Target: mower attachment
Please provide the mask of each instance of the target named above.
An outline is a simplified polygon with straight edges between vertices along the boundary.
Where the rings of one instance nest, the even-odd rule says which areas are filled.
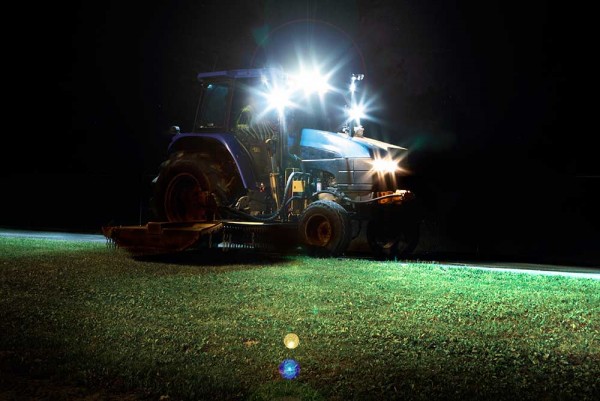
[[[123,248],[132,253],[140,255],[177,252],[192,248],[205,247],[211,248],[217,245],[220,240],[213,241],[213,235],[221,233],[223,226],[222,222],[208,221],[204,222],[150,222],[143,226],[121,226],[103,227],[102,231],[107,240],[116,247]]]

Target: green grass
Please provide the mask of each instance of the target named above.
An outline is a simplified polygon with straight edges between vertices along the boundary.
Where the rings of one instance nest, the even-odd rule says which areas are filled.
[[[357,259],[313,259],[299,256],[262,258],[255,255],[225,254],[218,258],[180,257],[169,260],[135,260],[120,250],[105,249],[104,244],[0,238],[0,396],[32,399],[82,399],[98,392],[121,395],[121,399],[156,399],[167,395],[169,400],[296,400],[400,399],[511,400],[515,399],[582,400],[598,398],[600,389],[600,281],[596,280],[443,267],[434,263],[377,262]],[[290,381],[280,378],[277,365],[286,358],[295,358],[301,365],[300,377]],[[284,347],[283,338],[289,331],[298,334],[301,345],[292,351]]]

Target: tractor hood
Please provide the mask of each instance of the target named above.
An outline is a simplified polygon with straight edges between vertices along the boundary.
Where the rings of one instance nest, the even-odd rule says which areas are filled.
[[[312,129],[303,129],[301,133],[300,147],[302,160],[310,160],[340,158],[388,158],[395,159],[408,149],[402,147],[390,144],[369,138],[356,136],[352,137],[344,133],[336,133]]]

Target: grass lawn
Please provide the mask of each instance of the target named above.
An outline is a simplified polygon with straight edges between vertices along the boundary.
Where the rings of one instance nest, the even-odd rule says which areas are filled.
[[[0,399],[107,400],[401,400],[585,400],[600,399],[600,280],[584,279],[455,268],[448,269],[434,263],[379,262],[357,259],[313,259],[301,256],[275,257],[231,253],[212,258],[188,255],[168,260],[136,260],[120,250],[107,249],[103,244],[49,240],[0,238]],[[291,357],[302,367],[297,378],[288,381],[279,375],[278,364]],[[282,338],[292,332],[300,337],[298,348],[286,349]]]

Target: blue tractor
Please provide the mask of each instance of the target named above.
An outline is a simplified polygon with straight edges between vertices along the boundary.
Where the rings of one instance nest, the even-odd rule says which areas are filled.
[[[348,90],[336,90],[317,74],[288,75],[277,69],[248,69],[198,73],[201,96],[193,127],[189,132],[182,132],[174,126],[167,156],[153,182],[152,220],[143,226],[115,226],[103,228],[104,235],[117,245],[136,253],[173,252],[189,249],[257,249],[276,252],[304,249],[310,255],[321,257],[339,256],[346,253],[354,239],[365,238],[372,253],[379,258],[407,257],[417,246],[421,218],[414,194],[404,186],[408,172],[402,168],[407,149],[366,137],[360,121],[364,113],[355,93],[363,75],[352,74]]]

